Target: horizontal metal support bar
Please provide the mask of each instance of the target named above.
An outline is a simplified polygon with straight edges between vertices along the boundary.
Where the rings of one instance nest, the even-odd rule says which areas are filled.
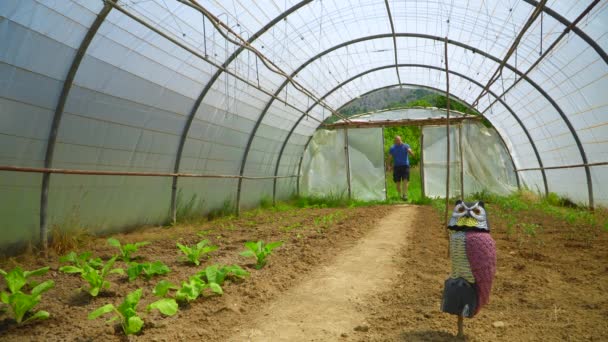
[[[434,118],[430,119],[412,119],[390,120],[385,120],[362,122],[351,121],[349,122],[340,122],[321,126],[327,129],[348,127],[349,128],[359,128],[382,127],[405,126],[419,126],[440,125],[444,125],[448,122],[447,118]],[[467,120],[481,120],[481,117],[473,116],[466,116],[464,117],[458,117],[450,118],[449,121],[457,123]]]
[[[278,176],[265,176],[261,177],[253,176],[223,175],[191,174],[193,173],[171,173],[149,172],[137,172],[115,171],[84,170],[70,169],[46,168],[25,167],[11,166],[0,166],[0,171],[23,172],[37,173],[87,175],[118,176],[135,176],[158,177],[179,177],[202,178],[217,178],[240,179],[258,180],[263,179],[296,178],[298,175]]]
[[[159,35],[175,45],[183,49],[193,55],[244,83],[252,87],[282,103],[301,113],[305,113],[302,110],[290,103],[276,96],[270,91],[258,86],[258,85],[224,66],[223,66],[198,52],[182,43],[148,23],[122,7],[112,2],[107,2],[106,2],[125,15],[143,26]],[[312,116],[311,118],[321,123],[321,121]]]
[[[591,163],[575,164],[559,166],[537,167],[539,168],[526,168],[514,170],[517,172],[528,171],[543,170],[560,169],[575,168],[586,167],[601,166],[608,165],[608,162],[599,162],[595,163]]]

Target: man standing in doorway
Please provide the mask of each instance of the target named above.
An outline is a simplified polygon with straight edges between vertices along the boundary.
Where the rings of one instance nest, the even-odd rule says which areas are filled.
[[[410,168],[409,155],[414,156],[413,152],[408,144],[403,143],[400,136],[395,136],[394,145],[390,147],[389,152],[393,160],[393,179],[396,184],[398,195],[405,201],[407,201],[408,185],[410,177]]]

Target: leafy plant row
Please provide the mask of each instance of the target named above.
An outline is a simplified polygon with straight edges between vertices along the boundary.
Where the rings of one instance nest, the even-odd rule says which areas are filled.
[[[118,253],[105,262],[100,257],[93,257],[89,251],[78,254],[72,251],[58,260],[69,264],[58,268],[61,273],[79,275],[86,283],[84,289],[90,296],[95,297],[111,286],[107,278],[110,274],[127,275],[129,282],[141,277],[149,281],[153,276],[165,275],[170,272],[169,267],[160,261],[137,263],[132,255],[140,248],[149,244],[149,241],[123,245],[117,239],[109,238],[108,244],[118,249]],[[174,284],[166,280],[159,281],[152,291],[154,295],[160,298],[147,306],[145,312],[156,310],[167,316],[175,315],[178,311],[180,303],[185,304],[204,296],[224,294],[222,287],[226,280],[241,280],[250,274],[238,265],[223,265],[215,264],[206,267],[188,278],[179,285]],[[50,280],[38,283],[31,278],[45,275],[50,267],[45,267],[32,271],[24,271],[19,266],[10,271],[0,270],[0,274],[4,277],[8,290],[0,292],[0,299],[9,309],[9,313],[18,325],[30,321],[49,318],[50,314],[45,311],[34,312],[33,308],[40,303],[43,293],[54,287],[54,282]],[[137,308],[143,295],[143,289],[140,288],[126,295],[122,303],[117,307],[112,304],[107,304],[95,310],[88,315],[89,320],[113,313],[112,317],[108,322],[119,321],[124,333],[128,335],[138,333],[144,325],[144,318]],[[239,254],[249,257],[254,257],[256,261],[255,268],[260,269],[267,264],[267,259],[274,249],[282,245],[282,242],[272,242],[267,244],[262,241],[249,241],[244,244],[247,249]],[[182,260],[198,266],[202,258],[217,250],[218,246],[210,245],[209,240],[203,240],[192,246],[187,246],[177,243],[177,247],[185,256]],[[119,258],[126,264],[126,269],[113,267]]]

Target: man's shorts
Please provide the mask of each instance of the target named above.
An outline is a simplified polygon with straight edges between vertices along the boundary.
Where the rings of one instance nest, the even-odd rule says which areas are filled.
[[[408,166],[395,166],[393,169],[393,178],[394,182],[398,182],[404,180],[409,181],[410,177],[410,167]]]

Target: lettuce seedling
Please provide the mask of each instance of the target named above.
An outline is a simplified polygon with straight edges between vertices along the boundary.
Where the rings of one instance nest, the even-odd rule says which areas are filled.
[[[92,296],[95,297],[99,294],[101,290],[109,288],[111,284],[105,278],[110,274],[124,274],[124,270],[121,268],[112,268],[116,262],[117,256],[113,256],[105,265],[101,261],[101,269],[96,269],[97,261],[92,262],[94,263],[87,262],[82,265],[82,267],[74,266],[62,266],[58,271],[71,274],[81,274],[81,277],[89,284],[89,288],[85,290]]]
[[[121,254],[122,259],[124,262],[128,262],[132,260],[131,253],[136,253],[139,248],[150,244],[150,242],[139,242],[131,244],[126,244],[122,245],[117,239],[113,238],[109,238],[107,241],[109,245],[118,248]]]
[[[166,296],[170,289],[171,290],[178,290],[179,288],[178,286],[166,280],[161,280],[155,287],[153,290],[153,294],[156,296],[163,298]]]
[[[4,276],[9,292],[2,291],[0,294],[0,301],[7,305],[10,309],[11,314],[15,321],[19,324],[38,319],[47,319],[51,315],[46,311],[39,311],[30,315],[24,321],[24,317],[40,302],[43,293],[54,287],[54,281],[48,280],[34,286],[29,294],[23,292],[22,290],[26,285],[31,286],[34,282],[28,281],[28,277],[44,275],[49,270],[49,266],[32,271],[24,271],[19,267],[16,268],[8,272],[0,269],[0,274]]]
[[[221,286],[227,278],[243,278],[249,275],[249,273],[237,265],[229,265],[221,266],[217,264],[206,267],[202,272],[201,270],[197,275],[210,284],[215,283]]]
[[[255,242],[253,241],[249,241],[244,244],[247,249],[239,254],[242,256],[249,257],[256,257],[256,263],[255,268],[259,270],[266,265],[267,261],[267,257],[271,254],[273,249],[280,247],[284,243],[281,241],[273,242],[266,244],[262,240]]]
[[[123,330],[126,335],[136,334],[141,330],[144,324],[144,320],[137,314],[137,307],[144,291],[140,288],[128,294],[118,308],[111,304],[107,304],[95,310],[88,315],[89,320],[95,319],[108,313],[112,313],[116,314],[107,322],[112,322],[119,319]],[[178,308],[178,306],[174,299],[162,299],[147,306],[147,312],[156,309],[163,314],[169,316],[176,315]]]
[[[19,292],[24,286],[28,285],[29,287],[33,287],[37,284],[28,278],[36,276],[40,276],[44,275],[49,271],[49,267],[44,267],[31,271],[24,271],[18,266],[13,269],[7,272],[1,269],[0,268],[0,273],[5,279],[7,286],[12,294]]]
[[[103,263],[102,259],[98,257],[96,258],[91,258],[92,253],[87,251],[82,253],[79,255],[72,251],[58,260],[63,263],[71,263],[75,267],[81,269],[87,264],[95,269],[100,269],[103,267]],[[66,271],[72,269],[64,266],[59,270],[66,273],[78,273],[76,272],[72,272]]]
[[[154,276],[160,275],[164,275],[170,272],[170,269],[167,265],[160,261],[151,262],[143,263],[129,263],[129,265],[126,272],[128,276],[129,281],[135,281],[141,273],[146,280],[150,280]]]
[[[179,302],[190,302],[196,300],[200,296],[204,295],[204,291],[208,289],[217,294],[223,294],[221,287],[216,283],[211,284],[207,284],[199,275],[192,275],[187,282],[182,282],[182,286],[176,291],[175,295],[175,299]]]
[[[195,245],[190,247],[183,245],[179,243],[176,244],[179,249],[185,254],[186,258],[183,258],[183,260],[193,263],[198,266],[200,263],[200,259],[201,257],[218,249],[218,246],[213,245],[209,245],[209,240],[202,240]]]

